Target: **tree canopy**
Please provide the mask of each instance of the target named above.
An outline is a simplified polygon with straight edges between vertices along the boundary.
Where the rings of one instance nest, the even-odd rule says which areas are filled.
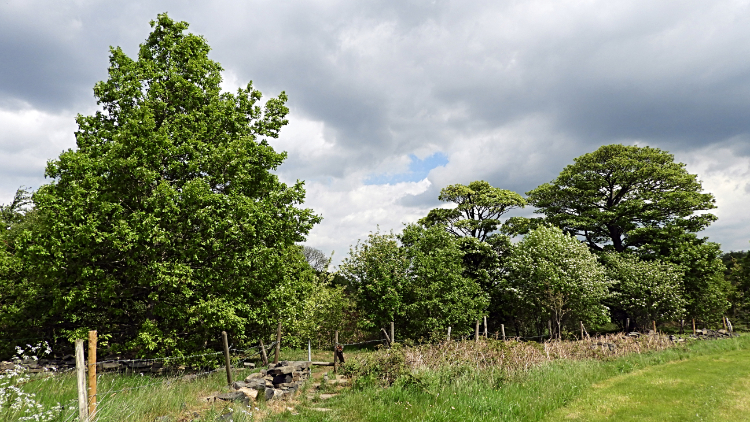
[[[287,123],[286,94],[261,102],[261,94],[250,83],[233,94],[220,91],[221,65],[208,57],[210,48],[203,37],[185,32],[189,25],[162,14],[150,24],[153,29],[133,60],[119,48],[111,48],[109,78],[95,85],[94,94],[101,109],[91,116],[77,116],[76,150],[68,150],[47,164],[46,176],[53,179],[33,196],[38,212],[47,215],[45,228],[27,234],[23,255],[37,282],[48,294],[40,303],[39,325],[58,332],[86,328],[123,333],[130,349],[145,353],[201,347],[220,330],[230,331],[238,340],[271,326],[291,297],[306,290],[298,284],[312,281],[313,273],[295,243],[300,242],[319,219],[310,209],[300,208],[306,194],[300,181],[289,187],[271,172],[287,157],[268,144]]]
[[[672,155],[657,148],[619,145],[605,145],[595,151],[576,158],[574,163],[565,167],[558,177],[550,183],[546,183],[527,193],[530,203],[539,209],[535,212],[544,214],[547,220],[568,232],[583,238],[593,250],[602,250],[609,244],[617,253],[648,244],[675,231],[693,233],[703,229],[717,218],[712,214],[699,212],[715,208],[713,195],[702,192],[702,186],[696,175],[687,172],[684,164],[675,162]]]
[[[456,207],[451,209],[439,208],[431,210],[427,216],[419,221],[422,225],[428,226],[439,224],[445,226],[448,231],[457,236],[471,236],[485,242],[501,223],[500,217],[511,209],[524,207],[526,203],[525,199],[515,192],[494,187],[485,181],[474,181],[467,185],[457,184],[451,185],[442,189],[438,199],[442,201],[455,203]]]

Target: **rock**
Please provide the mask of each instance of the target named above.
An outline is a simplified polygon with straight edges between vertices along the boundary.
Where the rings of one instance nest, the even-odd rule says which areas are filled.
[[[247,397],[250,399],[254,400],[258,397],[259,391],[255,389],[247,388],[240,388],[238,391],[242,393]]]
[[[244,388],[248,386],[246,382],[239,381],[232,383],[232,387],[236,390],[240,390],[238,389]]]
[[[243,366],[246,368],[249,368],[254,369],[256,365],[254,364],[256,363],[248,362],[243,362]]]
[[[246,377],[245,382],[250,382],[255,379],[263,378],[266,375],[264,375],[259,372],[255,373],[253,373]]]
[[[278,375],[273,378],[272,383],[274,384],[291,383],[293,380],[293,376],[290,374],[285,374],[283,375]]]
[[[230,401],[243,402],[249,404],[248,397],[242,392],[231,392],[227,393],[223,393],[216,395],[217,399],[225,401]]]

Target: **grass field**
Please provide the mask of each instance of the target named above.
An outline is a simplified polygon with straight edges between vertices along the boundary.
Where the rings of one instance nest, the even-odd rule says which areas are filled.
[[[609,420],[618,421],[634,420],[642,421],[750,421],[750,350],[745,349],[718,354],[707,355],[647,368],[626,375],[614,377],[595,385],[578,399],[550,415],[546,420],[597,421]]]
[[[544,363],[526,372],[510,375],[505,371],[458,366],[435,370],[422,371],[413,376],[403,377],[387,389],[361,378],[352,389],[343,389],[338,396],[322,401],[302,394],[297,401],[253,404],[249,409],[235,403],[220,402],[213,404],[200,402],[199,398],[225,389],[226,379],[222,371],[188,382],[173,378],[155,378],[137,375],[101,375],[98,390],[103,393],[99,421],[179,422],[196,421],[214,421],[231,410],[235,422],[255,420],[272,421],[457,421],[628,420],[747,420],[750,391],[750,335],[734,339],[696,342],[685,348],[675,348],[653,353],[633,354],[611,360],[560,360]],[[33,393],[48,407],[57,402],[65,403],[75,399],[75,377],[71,374],[45,380],[36,380],[23,387]],[[282,353],[282,359],[306,359],[306,351],[289,350]],[[320,351],[313,354],[313,360],[330,360],[329,351]],[[72,420],[76,412],[71,410],[58,420]],[[239,371],[234,378],[241,379],[250,371]],[[6,416],[0,411],[0,420],[15,420]],[[317,368],[319,375],[328,368]]]

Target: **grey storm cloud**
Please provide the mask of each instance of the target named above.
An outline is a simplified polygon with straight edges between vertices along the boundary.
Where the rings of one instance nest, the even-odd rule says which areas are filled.
[[[190,31],[204,36],[213,49],[210,57],[220,62],[238,86],[251,80],[268,98],[283,90],[290,96],[291,121],[321,122],[322,152],[314,160],[305,150],[314,136],[296,132],[295,139],[279,141],[291,151],[280,172],[286,180],[303,179],[352,187],[369,174],[397,171],[409,154],[445,153],[451,163],[430,173],[431,185],[420,193],[405,194],[395,203],[406,208],[423,209],[438,205],[437,194],[443,185],[483,178],[498,186],[523,192],[551,179],[577,156],[609,143],[622,142],[660,147],[684,158],[710,147],[736,157],[750,157],[750,60],[750,10],[748,1],[574,2],[545,0],[460,2],[459,1],[407,1],[169,2],[11,2],[0,5],[0,111],[38,110],[60,118],[94,110],[92,86],[106,77],[108,46],[120,46],[132,57],[149,32],[148,21],[167,10],[172,18],[189,21]],[[12,196],[8,180],[28,180],[28,168],[39,168],[39,160],[1,169],[3,197]],[[29,157],[56,150],[40,146],[45,140],[29,138],[19,142]],[[0,154],[18,154],[19,140],[0,133]]]

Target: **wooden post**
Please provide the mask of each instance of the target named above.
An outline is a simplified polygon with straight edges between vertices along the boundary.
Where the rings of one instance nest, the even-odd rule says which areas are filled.
[[[339,330],[335,331],[335,338],[333,350],[334,373],[337,373],[338,363],[337,349],[339,342]]]
[[[312,376],[311,375],[312,362],[311,359],[311,341],[309,338],[308,343],[308,363],[309,361],[308,370],[308,375]]]
[[[449,325],[447,333],[447,341],[450,341],[451,339],[451,328]]]
[[[97,358],[96,354],[97,348],[97,331],[89,331],[88,336],[88,412],[90,421],[94,421],[96,417],[97,395],[97,388],[96,365]]]
[[[680,334],[683,334],[684,332],[684,319],[681,319],[681,323]]]
[[[393,343],[395,342],[395,325],[394,321],[391,321],[390,326],[390,342]]]
[[[693,317],[692,321],[693,335],[696,335],[696,331],[695,320]]]
[[[226,331],[222,331],[222,337],[225,359],[226,370],[227,378],[227,382],[230,387],[233,383],[231,368],[231,364],[229,351],[228,340]]]
[[[282,323],[283,322],[279,321],[277,329],[277,335],[275,353],[275,357],[274,364],[278,364],[279,360],[280,349],[281,337],[281,333]]]
[[[388,334],[384,328],[381,328],[381,330],[383,334],[385,337],[387,344],[388,347],[391,347],[392,342]]]
[[[626,332],[629,332],[630,330],[630,318],[627,318],[626,321],[626,329],[625,327]]]
[[[584,339],[584,327],[582,321],[580,321],[581,340],[583,341]]]
[[[504,326],[504,324],[501,324],[501,329],[503,341],[506,341],[506,336]]]
[[[264,366],[268,366],[268,359],[265,347],[263,343],[262,338],[260,341],[261,355],[262,361]]]
[[[724,328],[724,330],[727,330],[726,317],[722,317],[723,324]]]
[[[480,320],[476,320],[475,331],[475,342],[478,342],[479,334],[479,330]]]
[[[653,327],[654,335],[656,335],[657,334],[656,329],[656,324],[654,319],[652,322],[653,323]]]
[[[86,371],[84,357],[84,339],[77,339],[75,343],[76,366],[77,378],[78,403],[79,415],[79,422],[88,422],[89,418],[86,382]]]
[[[487,318],[486,316],[483,317],[484,329],[484,337],[487,338],[488,336]]]

